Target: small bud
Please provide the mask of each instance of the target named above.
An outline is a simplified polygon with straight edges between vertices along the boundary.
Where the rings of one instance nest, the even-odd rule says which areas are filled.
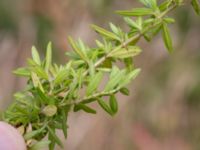
[[[54,116],[57,112],[57,107],[54,105],[49,105],[45,107],[42,111],[42,113],[49,117],[50,117]]]
[[[130,94],[128,89],[126,88],[121,88],[120,91],[121,93],[128,96]]]

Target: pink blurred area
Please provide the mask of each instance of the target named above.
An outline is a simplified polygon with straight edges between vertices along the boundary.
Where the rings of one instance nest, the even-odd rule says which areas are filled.
[[[96,105],[92,105],[98,110],[98,115],[92,115],[82,112],[70,114],[68,136],[67,140],[62,140],[65,144],[65,149],[72,150],[191,150],[200,149],[199,139],[200,139],[200,71],[200,18],[194,12],[190,6],[184,6],[182,8],[170,14],[176,19],[176,23],[170,27],[175,48],[175,52],[169,55],[164,47],[160,34],[150,44],[143,39],[138,45],[143,49],[143,53],[134,60],[136,66],[142,68],[140,76],[130,85],[131,93],[129,97],[118,95],[120,109],[117,115],[113,117],[109,116]],[[90,24],[97,24],[108,29],[108,23],[112,22],[120,26],[126,30],[127,28],[122,18],[114,13],[115,10],[132,9],[130,8],[141,6],[137,1],[131,0],[75,0],[20,0],[16,1],[8,0],[0,0],[0,112],[3,112],[13,100],[13,93],[22,89],[26,81],[13,75],[11,71],[18,67],[26,65],[26,60],[30,55],[30,50],[32,45],[36,45],[41,55],[44,55],[48,41],[53,41],[54,62],[63,63],[67,61],[67,57],[63,54],[67,51],[71,50],[67,41],[67,36],[71,35],[76,39],[79,37],[92,46],[98,35],[90,29]]]

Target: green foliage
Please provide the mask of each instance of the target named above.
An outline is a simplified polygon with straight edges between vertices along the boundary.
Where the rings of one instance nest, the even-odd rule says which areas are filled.
[[[118,110],[118,103],[116,97],[113,95],[111,95],[109,99],[109,101],[110,107],[114,115],[115,114],[116,114]]]
[[[154,11],[152,9],[148,8],[134,8],[133,10],[129,11],[117,11],[118,14],[126,16],[136,16],[134,17],[140,16],[144,16],[153,15],[154,13]]]
[[[30,150],[38,150],[43,149],[48,146],[51,142],[49,141],[41,141],[39,142],[38,142],[31,147]]]
[[[192,0],[192,2],[191,3],[195,11],[199,16],[200,14],[200,4],[199,0]]]
[[[102,109],[106,111],[106,112],[112,116],[113,115],[113,111],[112,110],[106,102],[102,99],[98,99],[98,102]]]
[[[162,29],[162,34],[165,45],[169,52],[172,52],[173,51],[172,40],[170,36],[169,30],[166,24],[164,23],[163,22]]]
[[[32,150],[42,148],[48,145],[50,150],[53,150],[56,144],[63,148],[62,143],[56,133],[57,128],[62,130],[65,137],[67,137],[67,120],[69,112],[73,111],[76,112],[82,110],[88,113],[96,114],[96,111],[89,104],[96,101],[103,110],[112,116],[116,114],[118,110],[118,103],[115,95],[120,92],[125,95],[129,95],[129,91],[126,86],[140,73],[140,69],[134,67],[133,61],[134,57],[141,53],[141,48],[136,44],[143,36],[148,42],[161,31],[165,45],[169,52],[173,51],[172,41],[169,33],[168,24],[173,23],[174,19],[167,16],[168,13],[183,3],[181,0],[167,0],[159,5],[156,0],[139,0],[143,3],[143,8],[136,8],[129,11],[117,11],[118,14],[125,16],[124,19],[129,28],[129,32],[124,32],[121,28],[110,22],[111,31],[102,28],[92,24],[92,28],[102,37],[102,41],[96,40],[96,47],[91,48],[80,40],[76,41],[69,37],[69,41],[73,50],[72,52],[68,52],[69,61],[63,65],[54,64],[52,60],[52,43],[47,44],[46,58],[42,61],[36,48],[32,46],[32,58],[28,60],[28,66],[24,68],[20,68],[14,71],[15,74],[27,78],[27,85],[24,90],[15,94],[15,100],[3,115],[5,121],[17,127],[22,126],[26,129],[23,135],[28,144],[26,146]],[[197,0],[192,0],[192,4],[199,15],[199,4]],[[99,87],[105,76],[109,77],[105,87],[100,89]],[[118,62],[125,63],[123,68],[118,67]],[[81,95],[79,91],[85,88],[85,95]],[[42,139],[48,136],[47,142]],[[109,101],[108,103],[105,101],[106,97]]]

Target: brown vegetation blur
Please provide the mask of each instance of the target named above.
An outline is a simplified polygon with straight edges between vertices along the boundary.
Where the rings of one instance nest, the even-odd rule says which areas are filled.
[[[139,42],[144,52],[140,56],[135,59],[135,64],[143,70],[138,78],[130,85],[131,89],[131,94],[128,98],[119,94],[120,112],[113,118],[104,113],[97,105],[93,106],[99,110],[97,115],[91,115],[83,112],[70,114],[69,125],[68,139],[63,141],[67,150],[200,150],[200,53],[200,20],[189,6],[185,6],[171,14],[176,18],[176,23],[171,26],[172,34],[176,51],[170,55],[165,50],[161,37],[157,36],[150,44],[144,41]],[[70,49],[67,40],[67,36],[71,35],[75,38],[81,38],[92,46],[97,35],[90,29],[89,25],[94,23],[107,28],[109,22],[113,22],[118,25],[125,26],[122,18],[113,13],[115,10],[128,9],[138,6],[137,1],[131,0],[36,0],[1,0],[0,3],[0,112],[4,111],[13,99],[12,94],[18,90],[22,89],[25,84],[24,80],[13,75],[12,70],[18,67],[25,65],[26,60],[30,55],[30,50],[32,45],[36,45],[42,55],[44,54],[46,47],[48,41],[52,41],[54,46],[54,60],[59,63],[63,63],[68,60],[63,54]]]

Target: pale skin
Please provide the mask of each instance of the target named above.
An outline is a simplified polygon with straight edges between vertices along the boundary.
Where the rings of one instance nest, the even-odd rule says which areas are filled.
[[[15,128],[8,124],[4,122],[1,122],[0,120],[0,150],[27,150],[26,147],[26,146],[25,142],[23,138],[20,134]]]

